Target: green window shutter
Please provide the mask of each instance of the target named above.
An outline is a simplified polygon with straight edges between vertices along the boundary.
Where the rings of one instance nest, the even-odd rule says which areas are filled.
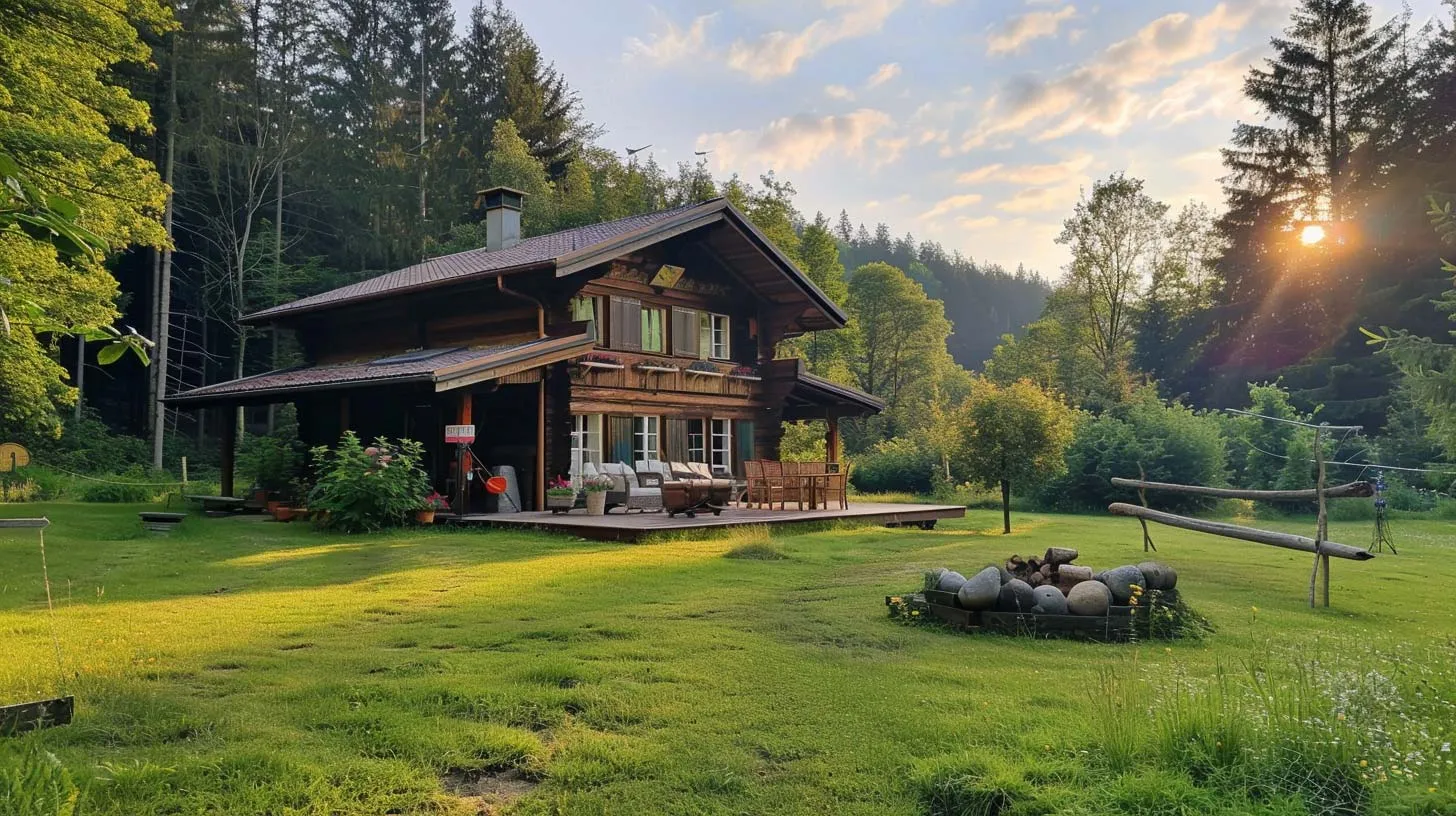
[[[733,468],[735,475],[742,477],[744,472],[743,463],[748,460],[757,458],[755,454],[755,424],[753,420],[740,420],[735,421],[734,431],[736,451],[736,460]]]

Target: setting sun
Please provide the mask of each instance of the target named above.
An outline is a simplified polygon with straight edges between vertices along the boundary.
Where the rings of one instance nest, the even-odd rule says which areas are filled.
[[[1309,246],[1320,243],[1326,236],[1325,230],[1322,226],[1316,225],[1310,225],[1303,228],[1300,235],[1300,240],[1304,245]]]

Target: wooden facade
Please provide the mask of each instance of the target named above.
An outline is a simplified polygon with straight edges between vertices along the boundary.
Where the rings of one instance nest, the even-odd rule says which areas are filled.
[[[310,445],[333,443],[345,429],[362,436],[411,437],[424,442],[431,473],[441,491],[461,491],[453,449],[442,441],[444,424],[474,424],[478,432],[472,452],[485,466],[509,464],[517,468],[525,509],[543,507],[546,480],[578,470],[582,462],[633,461],[644,458],[705,461],[738,474],[746,458],[776,458],[783,419],[827,419],[831,457],[837,456],[837,418],[875,412],[882,406],[872,397],[809,377],[797,360],[774,360],[781,341],[808,331],[841,327],[845,316],[726,202],[719,200],[622,224],[615,222],[525,241],[512,248],[461,253],[249,318],[298,337],[310,365],[193,390],[170,399],[179,405],[222,406],[292,402],[298,407],[301,437]],[[466,494],[468,509],[481,510],[485,496]]]

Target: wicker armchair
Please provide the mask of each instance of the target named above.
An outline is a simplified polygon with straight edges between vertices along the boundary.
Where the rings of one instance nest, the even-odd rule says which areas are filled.
[[[606,463],[601,466],[601,472],[612,480],[613,486],[607,493],[607,507],[623,507],[625,512],[635,509],[643,512],[650,511],[659,511],[663,509],[662,490],[662,477],[655,473],[638,473],[624,463]]]

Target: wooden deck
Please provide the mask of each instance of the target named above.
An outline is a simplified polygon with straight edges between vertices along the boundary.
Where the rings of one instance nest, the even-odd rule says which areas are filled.
[[[453,524],[476,524],[504,528],[529,528],[569,534],[589,539],[616,541],[638,541],[650,535],[663,532],[713,528],[726,528],[755,525],[777,525],[850,519],[870,525],[933,527],[938,520],[965,517],[965,508],[961,506],[877,503],[851,503],[847,509],[795,510],[775,510],[730,507],[717,517],[707,513],[691,518],[680,515],[673,519],[663,512],[644,513],[615,511],[603,516],[589,516],[580,511],[558,515],[547,512],[531,512],[496,514],[473,514],[449,519]]]

